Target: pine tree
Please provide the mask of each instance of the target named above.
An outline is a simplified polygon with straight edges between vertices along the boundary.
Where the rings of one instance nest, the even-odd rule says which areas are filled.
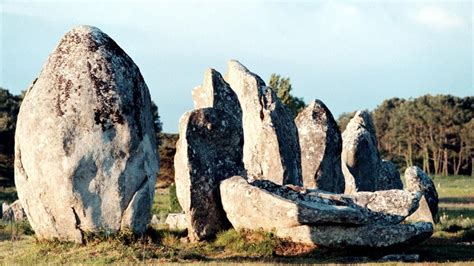
[[[286,106],[291,113],[293,117],[296,117],[297,115],[305,106],[304,99],[296,97],[292,95],[292,86],[289,78],[284,78],[279,75],[275,74],[271,74],[269,85],[275,92],[284,105]]]

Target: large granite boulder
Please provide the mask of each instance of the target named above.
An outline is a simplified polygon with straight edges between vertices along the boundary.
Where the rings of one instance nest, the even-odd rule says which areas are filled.
[[[342,169],[345,180],[345,193],[350,194],[359,191],[371,191],[395,189],[402,189],[403,185],[400,179],[400,176],[395,166],[389,162],[381,161],[378,149],[378,144],[375,132],[375,128],[369,112],[365,110],[361,111],[357,111],[353,118],[351,119],[342,135],[343,141],[343,147],[341,156],[342,162]]]
[[[328,204],[323,201],[312,201],[301,199],[290,199],[248,183],[243,177],[235,176],[221,182],[220,188],[221,194],[222,204],[229,220],[232,224],[234,228],[255,229],[262,228],[266,230],[271,230],[274,228],[298,226],[304,224],[321,224],[328,223],[357,225],[358,224],[366,224],[368,219],[367,215],[358,209],[345,206],[340,206]],[[269,186],[273,185],[280,186],[269,182]]]
[[[242,159],[242,148],[243,142],[242,123],[238,114],[241,110],[235,94],[216,71],[210,70],[206,72],[203,85],[193,92],[196,107],[209,107],[191,111],[184,114],[180,120],[179,137],[176,154],[174,159],[175,171],[175,179],[178,199],[184,211],[188,225],[188,236],[191,241],[196,241],[211,237],[221,230],[228,228],[230,225],[222,208],[219,191],[219,182],[224,179],[244,172],[244,167]]]
[[[328,193],[320,190],[308,190],[290,185],[282,186],[266,180],[257,180],[249,182],[240,176],[235,176],[221,182],[220,188],[222,204],[229,220],[236,229],[254,229],[274,230],[278,236],[290,239],[295,242],[333,247],[385,247],[397,245],[404,245],[426,239],[432,234],[433,228],[430,223],[400,224],[407,217],[413,214],[418,208],[418,203],[423,194],[419,191],[391,190],[372,192],[361,192],[350,195]]]
[[[250,71],[236,60],[231,60],[228,64],[228,70],[224,78],[237,95],[242,108],[242,121],[244,138],[243,157],[245,168],[249,177],[258,179],[263,178],[270,180],[278,184],[287,184],[302,185],[301,170],[300,148],[298,142],[298,136],[296,126],[291,116],[273,91],[267,87],[261,78]]]
[[[342,140],[339,128],[331,113],[324,103],[319,100],[314,100],[303,110],[298,115],[295,120],[298,131],[299,142],[301,151],[301,159],[303,183],[304,187],[311,188],[316,188],[327,191],[337,193],[343,193],[345,188],[345,183],[342,171],[341,164]]]
[[[439,218],[438,211],[438,204],[439,200],[435,185],[429,176],[422,170],[418,166],[407,167],[404,176],[407,190],[416,191],[421,191],[423,194],[427,205],[424,204],[420,206],[421,210],[417,213],[418,219],[429,220],[429,219],[421,217],[426,217],[427,212],[426,207],[428,207],[431,214],[433,222],[438,222]]]
[[[294,242],[336,248],[384,248],[402,246],[410,246],[421,242],[429,238],[433,233],[433,227],[432,223],[420,222],[419,223],[409,224],[381,225],[369,225],[354,227],[330,226],[311,226],[305,225],[287,228],[276,228],[275,233],[279,237],[289,239]]]
[[[415,192],[400,190],[392,190],[373,192],[363,192],[352,195],[334,194],[318,190],[306,190],[300,187],[278,185],[270,181],[264,180],[257,180],[249,182],[242,177],[236,176],[221,182],[220,188],[222,204],[229,220],[235,228],[255,229],[260,228],[268,230],[275,228],[292,227],[307,224],[317,225],[326,224],[335,224],[351,226],[369,224],[396,224],[401,222],[418,208],[418,204],[422,195],[420,191]]]
[[[148,89],[138,68],[130,57],[107,35],[94,27],[80,26],[67,33],[49,57],[39,76],[27,91],[19,112],[15,140],[15,182],[19,198],[37,237],[41,239],[56,239],[82,242],[84,232],[113,232],[127,227],[138,233],[144,232],[150,219],[150,211],[154,195],[154,187],[159,167],[152,116],[150,106],[151,102]]]

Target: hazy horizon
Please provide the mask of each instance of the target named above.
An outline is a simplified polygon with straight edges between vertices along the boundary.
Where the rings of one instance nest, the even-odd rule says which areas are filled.
[[[385,99],[393,97],[407,98],[428,94],[450,94],[462,97],[474,94],[472,83],[473,78],[472,3],[456,1],[351,2],[335,1],[280,3],[266,1],[246,2],[192,2],[140,1],[135,2],[109,1],[97,3],[90,1],[20,1],[4,0],[1,5],[1,25],[2,41],[0,45],[0,85],[16,94],[25,89],[39,73],[46,60],[64,34],[74,26],[85,24],[96,26],[113,38],[130,56],[139,67],[159,110],[165,132],[177,132],[178,118],[192,107],[191,89],[202,82],[204,72],[209,66],[224,74],[228,59],[237,59],[267,82],[272,72],[291,78],[295,96],[302,97],[307,102],[317,98],[325,102],[335,116],[358,109],[372,109]]]

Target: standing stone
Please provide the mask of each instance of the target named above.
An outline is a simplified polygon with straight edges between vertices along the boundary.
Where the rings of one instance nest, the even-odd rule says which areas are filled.
[[[73,29],[64,36],[49,58],[37,79],[28,90],[22,104],[18,117],[15,140],[15,182],[21,202],[38,239],[56,239],[82,242],[84,232],[114,232],[126,227],[138,233],[144,232],[150,219],[150,211],[154,194],[154,186],[159,165],[156,147],[149,91],[138,68],[127,54],[107,35],[95,27],[81,26]]]
[[[403,187],[399,174],[395,166],[388,162],[381,161],[378,149],[378,145],[373,122],[369,112],[366,110],[361,111],[357,111],[354,117],[351,119],[342,135],[343,141],[343,147],[341,156],[342,162],[342,169],[345,180],[345,194],[351,194],[360,191],[370,191],[396,189],[402,189]]]
[[[218,110],[226,112],[231,115],[241,124],[242,118],[242,110],[236,94],[224,80],[219,72],[213,69],[209,69],[205,72],[203,84],[194,88],[192,93],[195,109],[212,107]]]
[[[338,126],[331,113],[324,103],[319,100],[314,100],[302,111],[298,115],[295,121],[298,130],[299,142],[301,150],[301,159],[303,182],[304,187],[311,188],[316,188],[327,191],[337,193],[343,193],[345,188],[345,183],[341,168],[342,137]]]
[[[398,170],[396,165],[390,161],[386,160],[381,161],[379,177],[376,183],[376,191],[381,190],[397,189],[401,189],[403,188],[403,184],[400,177],[400,173]]]
[[[300,150],[296,125],[276,95],[270,88],[266,87],[262,79],[235,60],[231,60],[228,64],[228,70],[224,78],[237,95],[242,108],[242,121],[244,138],[243,157],[245,168],[249,177],[260,179],[262,178],[270,180],[278,184],[287,184],[302,185],[301,171]]]
[[[417,166],[413,166],[406,169],[405,173],[406,189],[414,191],[417,190],[421,191],[423,194],[432,217],[433,222],[439,222],[438,211],[438,201],[439,203],[438,194],[436,188],[431,178],[418,167]],[[425,210],[419,210],[416,216],[426,216],[421,214],[426,212],[426,205],[422,204],[424,205],[420,205],[420,208],[425,208]],[[426,218],[423,220],[427,220]]]
[[[205,75],[204,84],[193,91],[194,100],[197,108],[202,108],[185,113],[180,120],[179,137],[175,159],[175,179],[178,199],[184,211],[188,225],[188,235],[191,241],[197,241],[213,236],[218,232],[230,226],[220,201],[219,182],[236,174],[241,174],[244,170],[242,155],[243,138],[240,105],[235,94],[216,70],[208,70]]]

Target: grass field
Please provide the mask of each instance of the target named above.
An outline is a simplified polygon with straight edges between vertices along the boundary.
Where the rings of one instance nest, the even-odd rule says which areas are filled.
[[[441,221],[435,227],[435,233],[430,239],[419,245],[403,250],[380,250],[374,251],[332,250],[295,244],[275,237],[271,232],[255,231],[236,231],[232,229],[222,232],[213,240],[192,244],[181,241],[185,233],[150,227],[145,236],[138,237],[126,232],[111,236],[90,236],[85,244],[62,243],[54,241],[37,241],[27,224],[0,224],[0,264],[75,263],[111,263],[116,262],[131,263],[188,262],[221,263],[241,262],[264,263],[337,263],[376,262],[383,256],[389,254],[418,254],[421,262],[474,262],[474,203],[472,199],[474,192],[474,177],[435,177],[434,181],[439,192]],[[176,211],[175,198],[169,196],[169,189],[160,189],[156,194],[153,211],[159,218],[164,219],[169,212]],[[0,200],[12,201],[15,197],[15,190],[0,190]]]

